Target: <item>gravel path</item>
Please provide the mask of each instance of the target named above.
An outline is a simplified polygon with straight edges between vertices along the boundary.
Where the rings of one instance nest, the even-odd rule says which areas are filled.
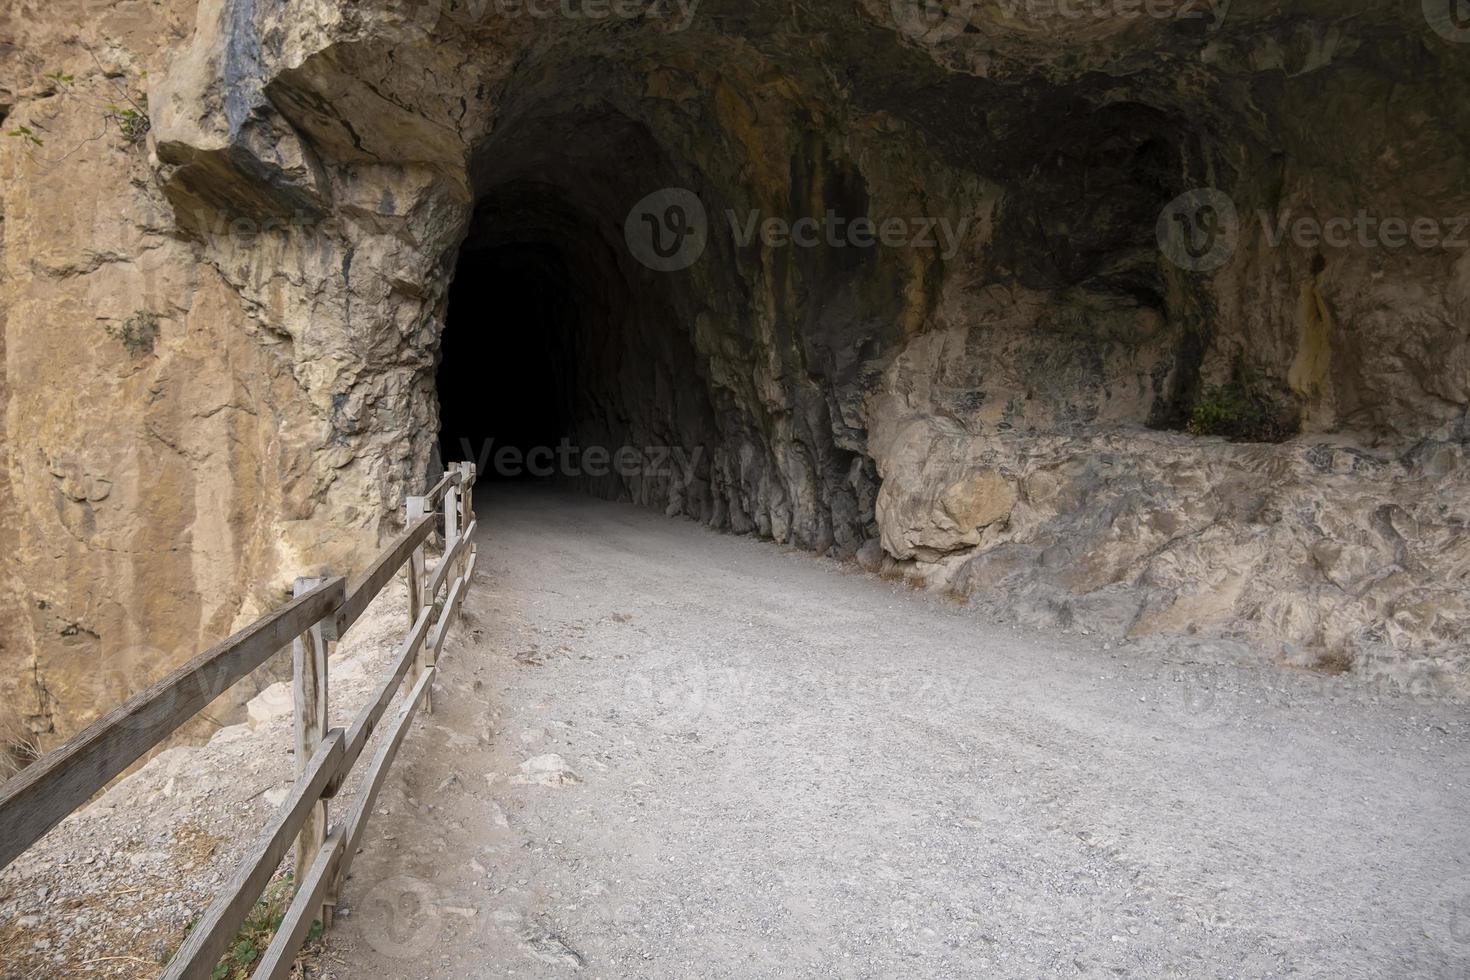
[[[450,641],[433,716],[419,720],[394,769],[342,900],[348,908],[322,962],[331,977],[1208,977],[1466,977],[1470,971],[1470,718],[1463,706],[1384,695],[1351,680],[1264,666],[1225,665],[1204,641],[1107,647],[1097,638],[1021,631],[829,561],[580,496],[502,491],[480,502],[480,572],[468,603],[470,632]]]

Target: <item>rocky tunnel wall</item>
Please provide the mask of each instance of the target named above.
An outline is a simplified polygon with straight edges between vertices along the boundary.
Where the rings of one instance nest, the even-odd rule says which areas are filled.
[[[359,567],[440,460],[441,374],[455,270],[471,252],[530,248],[558,258],[577,299],[567,327],[566,428],[579,443],[682,448],[690,465],[667,473],[587,477],[589,491],[842,557],[956,593],[1009,618],[1127,635],[1234,634],[1293,664],[1346,664],[1367,673],[1461,676],[1467,616],[1466,465],[1470,249],[1303,237],[1293,222],[1369,214],[1452,221],[1466,210],[1467,48],[1404,5],[1378,1],[1347,15],[1328,0],[1211,5],[1207,16],[1017,21],[986,5],[956,4],[932,21],[885,2],[707,2],[624,18],[534,17],[479,3],[174,0],[149,8],[65,0],[10,16],[18,43],[0,51],[7,125],[44,133],[45,146],[8,139],[3,154],[6,444],[0,510],[6,547],[4,679],[23,726],[54,739],[115,699],[94,678],[130,690],[280,599],[296,574]],[[696,203],[704,223],[700,254],[674,270],[640,259],[640,224],[671,213],[637,206],[660,191]],[[97,114],[119,91],[146,102],[146,133]],[[1190,220],[1229,217],[1237,220],[1213,240]],[[875,223],[866,245],[850,238],[860,218]]]

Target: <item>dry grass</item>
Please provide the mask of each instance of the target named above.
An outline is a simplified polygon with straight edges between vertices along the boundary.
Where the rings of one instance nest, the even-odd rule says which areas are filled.
[[[1352,657],[1346,652],[1338,650],[1327,652],[1321,655],[1313,666],[1314,670],[1327,674],[1340,675],[1350,673],[1355,665]]]
[[[205,866],[223,842],[224,838],[206,831],[195,824],[190,823],[180,826],[174,835],[172,851],[180,860],[186,871]]]
[[[293,874],[286,872],[270,884],[251,910],[229,948],[210,974],[211,980],[247,980],[252,976],[260,956],[265,952],[287,913],[295,892]],[[312,954],[314,946],[318,944],[323,932],[321,921],[315,921],[307,937],[306,942],[292,972],[293,977],[302,975],[300,958]],[[180,941],[180,946],[193,927],[191,922]]]
[[[0,722],[0,782],[14,775],[39,758],[43,753],[39,738],[12,715]]]
[[[920,591],[926,588],[927,580],[921,575],[900,566],[896,567],[886,567],[877,573],[881,580],[901,584],[914,591]]]

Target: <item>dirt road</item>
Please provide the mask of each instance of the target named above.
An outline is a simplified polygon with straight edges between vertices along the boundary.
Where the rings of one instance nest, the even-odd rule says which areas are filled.
[[[1470,975],[1470,732],[1465,707],[1381,695],[1358,682],[1266,666],[1221,666],[1199,642],[1146,649],[1079,636],[1021,631],[813,556],[580,496],[501,492],[480,502],[480,572],[468,603],[471,630],[448,649],[434,716],[419,720],[398,761],[342,899],[347,908],[324,964],[338,978],[558,976],[615,977],[1462,977]]]

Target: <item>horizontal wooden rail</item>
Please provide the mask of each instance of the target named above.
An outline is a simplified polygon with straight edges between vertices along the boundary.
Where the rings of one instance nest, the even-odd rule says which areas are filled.
[[[130,698],[0,787],[0,868],[6,865],[114,778],[237,682],[342,603],[346,583],[335,577],[277,609],[235,635],[199,655],[151,687]]]
[[[470,547],[473,535],[476,530],[476,524],[472,523],[434,567],[429,579],[427,593],[430,603],[436,597],[466,549]]]
[[[460,486],[462,479],[462,474],[457,470],[451,468],[425,495],[430,510],[437,505],[450,488]]]
[[[207,980],[219,959],[230,946],[244,920],[269,881],[296,834],[328,784],[336,775],[343,756],[343,732],[339,729],[330,733],[313,756],[307,768],[279,809],[273,822],[251,848],[223,890],[193,929],[164,974],[165,980]]]
[[[252,980],[284,980],[291,975],[297,953],[307,937],[315,920],[314,915],[338,875],[345,852],[346,836],[345,827],[339,825],[329,833],[308,872],[297,884],[298,890],[271,942],[252,976]]]
[[[472,495],[476,473],[471,463],[455,464],[424,498],[410,498],[408,526],[350,583],[338,578],[298,581],[299,596],[136,695],[0,788],[0,867],[6,865],[124,769],[273,654],[298,640],[296,726],[299,765],[290,793],[171,960],[164,975],[167,980],[194,980],[211,976],[294,840],[297,846],[297,893],[255,973],[256,980],[278,980],[290,974],[295,956],[317,916],[329,927],[337,893],[359,848],[372,807],[418,709],[430,711],[438,658],[470,583],[476,560]],[[324,732],[328,705],[325,642],[341,638],[407,564],[411,626],[370,702],[361,708],[349,729]],[[389,733],[380,746],[345,817],[327,829],[327,801],[337,795],[399,690],[409,689]],[[441,504],[448,546],[431,576],[424,574],[424,548],[442,517],[430,508]],[[436,618],[433,604],[446,584],[448,592]]]
[[[381,683],[374,697],[361,711],[348,731],[345,749],[344,775],[354,764],[400,686],[404,677],[422,648],[430,630],[432,609],[426,608],[421,611],[418,619],[407,637],[400,646],[393,670]]]
[[[456,579],[445,602],[440,618],[430,635],[426,645],[429,651],[429,663],[436,663],[454,614],[458,608],[469,580],[468,573],[464,578]]]
[[[350,864],[360,844],[375,801],[394,759],[419,707],[424,701],[437,670],[427,670],[406,698],[390,733],[378,750],[367,772],[354,804],[345,821],[347,849],[345,866]]]
[[[464,463],[449,472],[429,495],[440,505],[451,539],[441,562],[436,566],[432,592],[412,569],[422,567],[422,549],[439,519],[435,513],[424,513],[426,498],[411,506],[409,525],[347,589],[343,603],[331,615],[330,622],[339,636],[354,624],[383,587],[406,565],[410,567],[409,586],[413,623],[369,702],[362,707],[346,733],[332,732],[340,750],[326,782],[313,778],[303,792],[318,799],[336,797],[411,669],[418,671],[407,686],[411,688],[367,771],[347,813],[332,826],[304,863],[298,858],[297,894],[254,974],[255,980],[275,980],[289,975],[295,955],[315,920],[330,924],[336,896],[361,845],[371,810],[418,710],[430,710],[437,661],[449,629],[467,591],[475,563],[473,508],[467,499],[474,483],[474,467]],[[259,844],[242,862],[234,880],[212,908],[247,908],[265,885],[250,869],[272,853]],[[433,604],[439,588],[447,582],[449,592],[436,618]],[[200,947],[193,959],[213,967],[213,950]],[[465,534],[459,534],[459,518],[469,518]],[[449,575],[462,560],[464,570],[457,576]]]
[[[371,566],[347,586],[345,599],[335,614],[333,639],[344,635],[366,610],[373,600],[396,574],[415,549],[433,533],[436,519],[432,513],[416,522],[395,539]]]

